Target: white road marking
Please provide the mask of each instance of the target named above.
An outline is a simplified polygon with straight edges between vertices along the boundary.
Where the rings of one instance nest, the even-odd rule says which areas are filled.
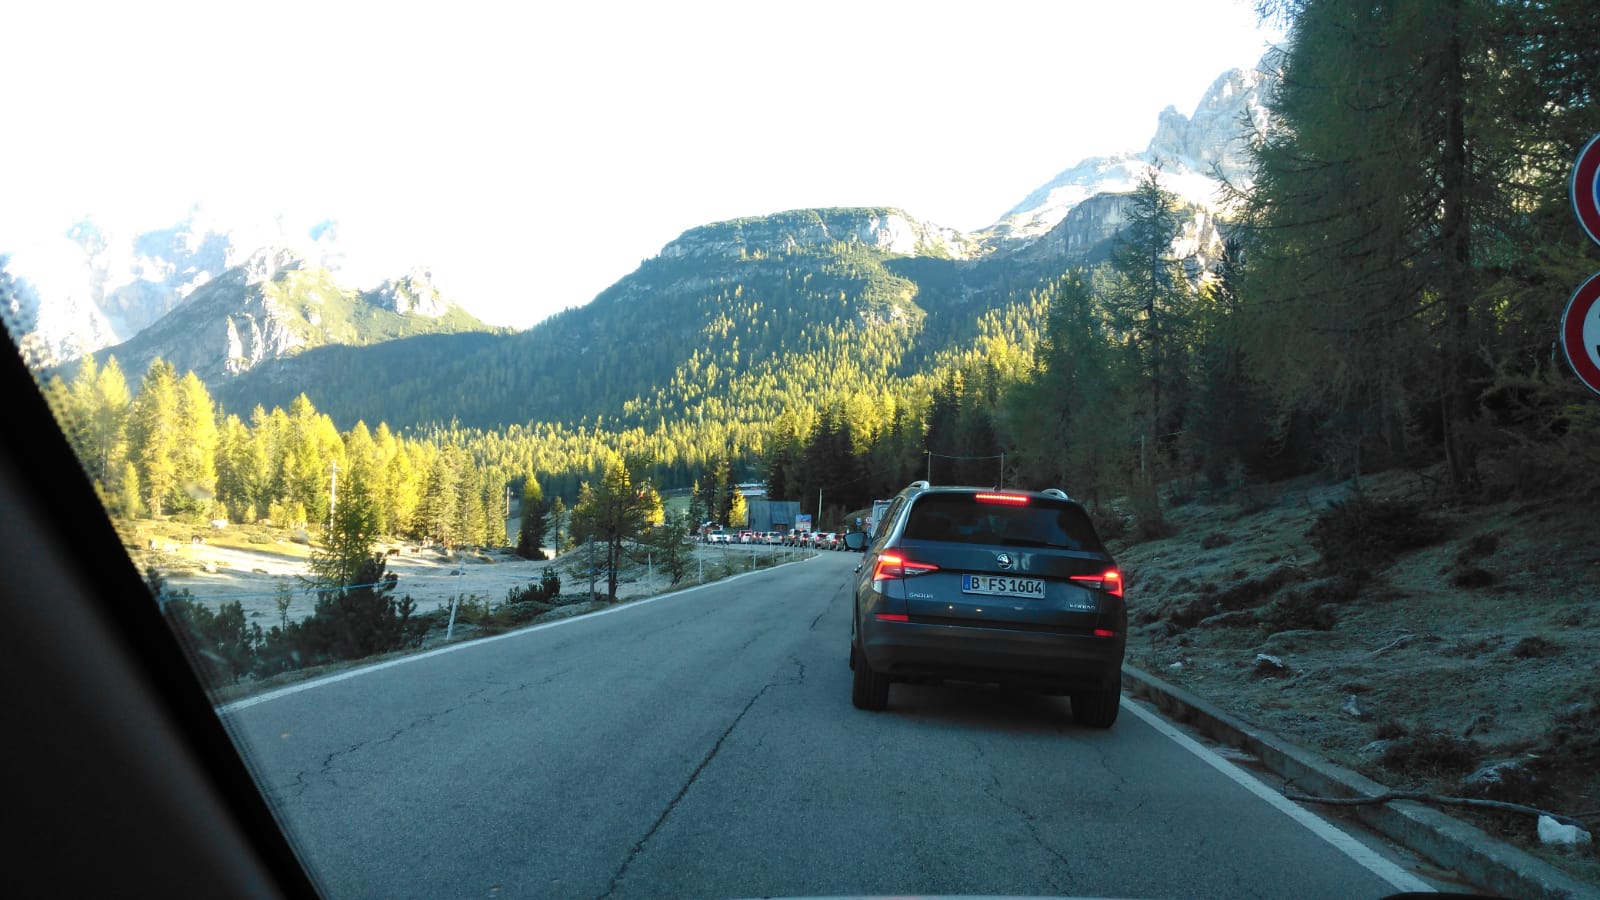
[[[1400,892],[1435,892],[1432,886],[1311,812],[1297,805],[1184,733],[1160,717],[1125,696],[1122,702],[1122,709],[1133,713],[1154,729],[1193,754],[1212,767],[1328,842]]]
[[[287,696],[390,668],[539,631],[640,607],[658,601],[694,592],[706,588],[721,585],[763,572],[769,572],[787,565],[803,563],[814,557],[738,574],[716,581],[629,602],[617,606],[565,618],[494,636],[473,639],[431,650],[298,683],[221,706],[216,708],[218,715],[224,715]]]

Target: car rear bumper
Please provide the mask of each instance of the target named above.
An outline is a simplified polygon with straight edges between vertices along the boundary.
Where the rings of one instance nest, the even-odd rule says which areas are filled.
[[[861,626],[861,651],[872,669],[900,681],[952,680],[1002,684],[1059,691],[1092,690],[1115,682],[1124,657],[1125,638],[1051,632],[1011,630],[1001,627],[977,627],[870,619]]]

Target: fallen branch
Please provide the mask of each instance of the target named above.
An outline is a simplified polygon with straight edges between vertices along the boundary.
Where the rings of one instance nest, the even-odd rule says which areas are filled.
[[[1285,797],[1291,801],[1314,803],[1335,806],[1355,806],[1380,804],[1398,800],[1406,800],[1436,805],[1487,809],[1537,816],[1547,816],[1561,824],[1574,826],[1593,832],[1591,828],[1580,820],[1526,805],[1508,802],[1482,799],[1442,796],[1416,791],[1390,791],[1373,797],[1334,798],[1285,793]]]
[[[1376,657],[1392,649],[1403,647],[1415,639],[1416,635],[1411,633],[1407,633],[1399,637],[1387,644],[1369,653],[1367,657],[1371,658]]]

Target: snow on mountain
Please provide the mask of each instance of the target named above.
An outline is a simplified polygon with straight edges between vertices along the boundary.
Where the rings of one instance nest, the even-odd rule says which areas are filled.
[[[67,362],[89,352],[127,341],[185,302],[196,291],[227,270],[246,263],[263,248],[289,248],[314,264],[336,271],[344,255],[337,245],[337,224],[327,220],[303,234],[287,228],[282,220],[251,226],[224,224],[197,205],[180,221],[168,227],[132,232],[103,225],[92,217],[84,217],[62,232],[21,247],[0,248],[7,255],[6,270],[22,287],[18,294],[37,300],[22,338],[25,353],[33,364],[49,366]]]
[[[1088,158],[1067,169],[1030,194],[979,235],[1002,248],[1018,249],[1034,242],[1057,227],[1073,209],[1095,195],[1130,192],[1150,166],[1159,168],[1161,184],[1184,200],[1209,209],[1223,205],[1223,182],[1243,189],[1252,182],[1248,151],[1252,136],[1262,131],[1268,114],[1264,99],[1272,81],[1264,64],[1251,69],[1235,69],[1221,74],[1205,93],[1191,116],[1185,117],[1170,105],[1159,114],[1156,133],[1143,151]]]

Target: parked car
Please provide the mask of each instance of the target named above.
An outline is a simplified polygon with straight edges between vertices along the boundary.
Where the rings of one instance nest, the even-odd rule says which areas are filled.
[[[1082,507],[1060,490],[1028,491],[936,486],[917,481],[897,495],[869,546],[865,533],[849,534],[850,549],[866,550],[855,580],[849,659],[854,671],[852,701],[859,709],[884,710],[893,682],[939,683],[946,680],[991,683],[1070,696],[1073,719],[1090,727],[1109,728],[1117,718],[1127,625],[1122,576]]]

